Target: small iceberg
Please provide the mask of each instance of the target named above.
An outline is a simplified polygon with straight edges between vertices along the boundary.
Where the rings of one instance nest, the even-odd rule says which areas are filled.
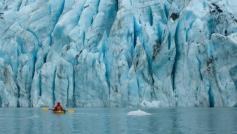
[[[144,116],[151,115],[151,114],[146,112],[139,109],[136,111],[132,111],[128,112],[128,114],[126,115],[133,116]]]

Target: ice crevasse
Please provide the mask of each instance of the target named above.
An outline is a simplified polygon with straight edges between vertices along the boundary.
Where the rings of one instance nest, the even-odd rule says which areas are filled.
[[[28,107],[53,106],[56,101],[61,101],[63,105],[70,107],[76,106],[83,107],[190,107],[198,106],[203,107],[237,106],[237,0],[232,0],[0,0],[0,107]]]

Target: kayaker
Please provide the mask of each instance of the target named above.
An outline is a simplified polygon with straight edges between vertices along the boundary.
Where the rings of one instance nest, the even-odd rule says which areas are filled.
[[[60,101],[59,103],[58,101],[56,105],[53,110],[54,111],[65,111],[61,105]]]

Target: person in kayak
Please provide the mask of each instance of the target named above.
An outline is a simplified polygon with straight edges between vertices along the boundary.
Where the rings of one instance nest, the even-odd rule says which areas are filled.
[[[53,110],[54,111],[65,111],[61,105],[60,101],[59,103],[58,101],[56,105]]]

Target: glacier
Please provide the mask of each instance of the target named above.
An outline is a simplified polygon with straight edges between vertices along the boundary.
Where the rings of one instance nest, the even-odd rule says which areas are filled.
[[[237,107],[237,4],[236,0],[0,0],[0,107],[30,107],[53,106],[56,101],[60,101],[64,106],[73,107]]]

